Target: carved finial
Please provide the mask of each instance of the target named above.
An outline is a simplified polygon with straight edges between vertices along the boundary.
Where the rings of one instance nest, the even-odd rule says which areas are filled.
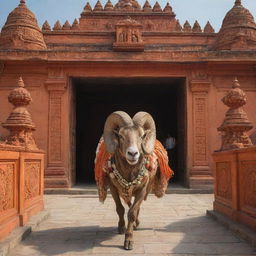
[[[43,31],[50,31],[51,29],[51,28],[47,20],[46,20],[43,25],[42,28]]]
[[[208,21],[205,27],[204,28],[204,32],[207,33],[214,33],[215,31],[211,25],[209,21]]]
[[[70,30],[71,28],[71,26],[68,20],[67,20],[62,27],[63,30]]]
[[[18,87],[25,87],[24,82],[22,78],[22,76],[20,76],[18,82]]]
[[[235,89],[236,88],[240,88],[240,85],[238,80],[236,76],[235,79],[234,79],[232,88]]]
[[[24,0],[20,0],[20,4],[23,5],[27,4],[26,3],[26,1]]]
[[[222,100],[225,105],[229,107],[229,109],[226,113],[224,120],[222,124],[217,130],[223,132],[222,139],[222,143],[221,150],[229,150],[237,148],[242,148],[252,146],[252,143],[250,139],[247,134],[247,131],[251,130],[253,126],[251,122],[249,121],[247,116],[245,112],[242,107],[246,104],[246,96],[244,92],[241,88],[237,78],[234,79],[232,88],[226,95]]]
[[[53,30],[61,30],[62,28],[61,23],[60,25],[59,19],[55,24],[53,28]]]
[[[163,11],[166,13],[172,13],[172,8],[169,3],[168,1]]]
[[[75,19],[72,25],[72,29],[78,29],[79,27],[79,23],[77,19]]]
[[[95,12],[99,11],[103,11],[103,8],[101,3],[100,0],[98,0],[93,10],[93,11],[97,11]]]
[[[162,12],[162,10],[160,5],[156,0],[156,2],[153,8],[153,12]]]
[[[87,2],[85,7],[84,8],[84,12],[92,12],[92,8],[89,3],[90,2]]]
[[[112,0],[108,0],[104,8],[105,11],[113,11],[114,9],[114,7],[111,1]]]
[[[201,26],[200,25],[197,20],[196,20],[193,26],[192,31],[195,32],[200,32],[198,33],[202,32]]]
[[[186,32],[191,32],[192,28],[191,30],[191,26],[189,22],[187,21],[186,21],[183,26],[183,31]]]
[[[175,31],[179,32],[182,31],[182,26],[180,24],[179,20],[177,20],[176,23]]]
[[[10,135],[7,138],[6,143],[11,145],[24,147],[28,150],[36,150],[38,149],[35,143],[32,132],[35,130],[35,126],[32,121],[30,113],[27,110],[27,106],[31,103],[32,99],[30,94],[24,86],[24,83],[22,77],[20,77],[17,83],[17,87],[11,91],[8,97],[9,101],[14,107],[12,111],[6,121],[2,126],[10,131]]]
[[[152,12],[152,8],[149,2],[147,1],[149,0],[146,0],[146,1],[143,7],[143,12]]]
[[[235,6],[241,6],[242,5],[241,0],[236,0],[235,2]]]

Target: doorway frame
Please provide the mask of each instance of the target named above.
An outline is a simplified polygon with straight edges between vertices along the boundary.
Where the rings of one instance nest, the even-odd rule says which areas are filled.
[[[183,186],[187,186],[187,155],[188,149],[187,151],[188,146],[187,133],[187,121],[188,123],[187,116],[187,78],[185,77],[174,76],[170,77],[158,77],[156,78],[163,79],[176,79],[183,80],[182,85],[181,84],[182,88],[181,91],[183,95],[182,94],[183,110],[182,108],[183,115],[183,119],[184,127],[183,134],[182,134],[184,138],[183,141],[181,148],[183,149],[183,154],[182,158],[184,162],[183,164],[182,177],[182,178],[178,183]],[[84,77],[78,76],[80,77],[70,77],[70,81],[71,98],[73,99],[77,97],[76,86],[74,83],[74,79],[78,78],[85,79],[98,78],[115,79],[127,79],[138,78],[137,76],[135,77],[109,77],[111,76],[105,77]],[[75,162],[76,162],[76,154],[75,152],[75,156],[72,157],[73,161],[71,164],[72,168],[72,186],[76,185],[77,183],[76,175],[77,173]],[[71,100],[71,104],[70,108],[72,113],[72,109],[76,111],[77,104],[75,103]],[[71,131],[76,130],[77,119],[76,121],[75,119],[75,125],[72,121],[70,129]],[[71,148],[73,149],[72,153],[74,154],[74,150],[78,150],[77,149],[74,145]],[[143,80],[144,79],[148,79],[148,77],[144,77],[140,76],[139,78]],[[76,139],[72,138],[73,142],[76,146]],[[170,85],[170,89],[168,88],[171,92],[171,87],[174,85]],[[72,131],[72,136],[73,136],[74,133]],[[177,154],[181,154],[179,151]],[[154,78],[156,77],[152,77],[150,78]],[[182,170],[178,170],[176,171],[180,171]],[[77,136],[74,137],[77,138]],[[75,115],[76,117],[76,112]],[[167,88],[166,91],[167,92]]]

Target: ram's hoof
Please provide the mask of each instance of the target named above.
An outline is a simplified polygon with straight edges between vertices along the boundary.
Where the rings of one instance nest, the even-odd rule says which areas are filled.
[[[124,234],[126,230],[125,226],[120,226],[122,227],[118,227],[118,233],[120,234]]]
[[[125,240],[124,245],[124,249],[127,250],[132,250],[133,248],[133,241],[127,240]]]

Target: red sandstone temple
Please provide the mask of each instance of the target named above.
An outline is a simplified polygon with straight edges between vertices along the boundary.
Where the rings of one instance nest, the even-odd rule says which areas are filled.
[[[12,110],[6,98],[10,91],[17,86],[17,80],[21,76],[33,99],[30,112],[36,125],[35,137],[38,147],[46,151],[45,168],[45,188],[69,188],[78,183],[87,183],[93,181],[93,171],[95,150],[100,137],[106,117],[114,110],[123,110],[131,115],[142,110],[151,113],[157,123],[158,139],[164,141],[169,133],[176,138],[177,143],[174,153],[173,167],[175,171],[175,181],[192,188],[210,188],[213,182],[212,173],[214,164],[210,154],[221,147],[221,135],[217,131],[227,109],[220,101],[232,85],[233,80],[237,77],[242,88],[246,93],[248,100],[245,109],[255,128],[256,125],[256,26],[252,14],[237,0],[225,17],[220,31],[216,33],[208,21],[203,30],[197,21],[192,27],[187,21],[182,27],[169,4],[162,10],[158,2],[152,8],[147,0],[142,8],[136,0],[120,0],[115,6],[109,0],[103,8],[99,0],[93,9],[88,2],[79,19],[74,21],[72,25],[67,21],[63,26],[58,20],[52,29],[47,21],[39,28],[36,18],[26,5],[25,0],[21,0],[19,5],[9,15],[0,35],[0,121],[4,121]],[[0,135],[5,136],[9,132],[1,127]]]

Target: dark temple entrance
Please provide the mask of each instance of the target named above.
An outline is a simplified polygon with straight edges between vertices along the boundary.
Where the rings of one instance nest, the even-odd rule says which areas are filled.
[[[108,115],[114,111],[121,110],[126,112],[131,116],[140,111],[145,111],[150,113],[153,117],[156,123],[157,131],[157,138],[163,143],[169,134],[176,138],[176,146],[174,150],[171,154],[173,158],[171,161],[171,165],[175,172],[175,176],[172,181],[184,184],[186,165],[186,119],[185,78],[88,78],[74,78],[73,83],[75,92],[76,116],[76,184],[90,183],[94,183],[94,174],[93,170],[94,166],[95,151],[99,140],[102,134],[105,121]]]

